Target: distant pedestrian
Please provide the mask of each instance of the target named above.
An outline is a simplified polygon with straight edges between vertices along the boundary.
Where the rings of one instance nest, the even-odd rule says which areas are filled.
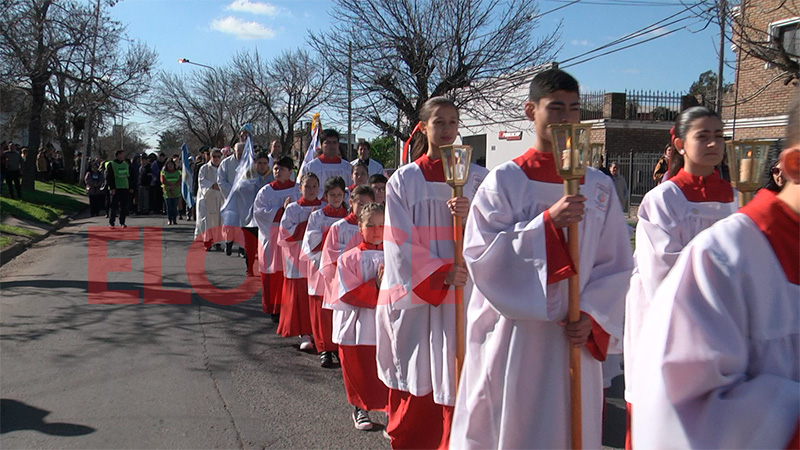
[[[4,178],[7,184],[9,192],[9,197],[13,199],[16,198],[20,200],[22,199],[21,183],[22,173],[21,175],[22,163],[23,161],[21,155],[17,152],[17,148],[16,144],[10,143],[7,149],[2,155],[2,164],[4,168]]]
[[[657,162],[653,172],[653,180],[659,183],[669,180],[669,164],[673,150],[672,142],[665,147],[664,152]]]
[[[201,166],[197,174],[199,188],[198,192],[196,210],[197,219],[196,220],[195,237],[203,235],[205,249],[209,250],[213,243],[219,251],[222,245],[218,242],[222,241],[220,209],[225,200],[217,181],[218,169],[222,159],[220,149],[214,149],[209,162]]]
[[[177,169],[174,160],[167,160],[164,169],[161,173],[161,182],[164,199],[166,204],[168,220],[168,225],[177,225],[177,220],[178,200],[181,194],[180,190],[181,174]]]
[[[624,178],[620,173],[618,163],[612,162],[609,168],[610,175],[613,179],[616,190],[621,203],[623,212],[628,212],[628,186],[627,182]]]
[[[109,226],[114,228],[116,219],[118,212],[120,224],[123,228],[127,228],[126,222],[126,218],[128,214],[129,196],[131,193],[129,180],[130,176],[130,165],[124,160],[124,150],[118,150],[115,154],[115,160],[111,161],[106,164],[106,184],[108,188],[108,192],[111,197],[110,203],[109,222]]]
[[[101,209],[104,205],[104,200],[105,194],[102,189],[105,182],[105,176],[99,169],[96,163],[92,163],[90,166],[90,171],[86,173],[84,181],[86,186],[87,196],[89,197],[90,205],[90,212],[92,217],[99,215]]]

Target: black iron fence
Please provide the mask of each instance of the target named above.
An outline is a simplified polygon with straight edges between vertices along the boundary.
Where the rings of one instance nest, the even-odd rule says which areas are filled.
[[[629,153],[609,157],[609,164],[616,161],[619,167],[620,173],[628,183],[629,196],[628,201],[628,205],[639,205],[644,195],[658,183],[652,177],[655,166],[662,154],[653,152],[629,152]]]
[[[589,92],[581,93],[581,120],[591,120],[600,119],[604,118],[603,113],[605,91],[593,91]]]
[[[626,105],[625,118],[633,120],[670,121],[674,121],[681,109],[682,94],[675,92],[643,91],[626,91]]]

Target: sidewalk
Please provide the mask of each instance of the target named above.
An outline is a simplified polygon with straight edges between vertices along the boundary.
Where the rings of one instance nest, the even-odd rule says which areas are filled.
[[[49,224],[45,224],[30,220],[21,219],[10,215],[2,217],[2,224],[24,229],[30,233],[30,236],[4,235],[13,241],[5,245],[0,248],[0,267],[17,257],[34,244],[46,238],[56,231],[63,227],[72,220],[87,212],[89,201],[88,196],[69,193],[57,190],[56,194],[72,198],[84,204],[84,208],[70,214],[64,214]]]

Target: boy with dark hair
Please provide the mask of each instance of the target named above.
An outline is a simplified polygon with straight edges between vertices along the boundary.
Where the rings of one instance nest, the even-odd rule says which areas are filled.
[[[298,179],[302,178],[306,173],[314,173],[319,177],[320,186],[324,186],[328,179],[334,176],[339,176],[346,180],[350,179],[352,168],[350,164],[339,156],[339,134],[336,130],[330,129],[326,129],[321,132],[320,140],[322,149],[322,154],[313,160],[303,165],[297,175]],[[323,189],[319,189],[318,199],[323,197]]]
[[[384,169],[381,163],[375,160],[370,158],[371,144],[367,141],[360,141],[357,146],[357,158],[350,163],[354,166],[360,163],[366,167],[368,171],[368,175],[383,174]]]
[[[519,157],[493,169],[477,191],[468,216],[464,241],[464,258],[475,285],[469,301],[466,356],[455,408],[451,437],[451,448],[570,448],[569,346],[582,347],[581,358],[583,447],[601,447],[603,393],[602,364],[607,352],[618,353],[622,337],[624,302],[632,265],[629,235],[611,178],[589,167],[580,187],[584,195],[564,195],[563,181],[557,173],[548,124],[580,122],[580,101],[577,81],[562,70],[554,69],[537,74],[531,84],[529,101],[524,104],[525,114],[535,125],[535,146]],[[567,279],[576,273],[570,257],[563,228],[578,223],[580,252],[581,318],[575,323],[565,324],[568,307]]]
[[[369,177],[368,184],[373,190],[375,194],[375,202],[378,203],[385,204],[386,188],[386,184],[388,183],[388,179],[382,174],[374,174]]]

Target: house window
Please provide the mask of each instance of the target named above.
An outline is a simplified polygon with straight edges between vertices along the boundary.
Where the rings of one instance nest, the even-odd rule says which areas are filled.
[[[778,40],[786,52],[791,55],[800,58],[800,17],[797,17],[777,22],[771,23],[769,27],[771,37]]]

